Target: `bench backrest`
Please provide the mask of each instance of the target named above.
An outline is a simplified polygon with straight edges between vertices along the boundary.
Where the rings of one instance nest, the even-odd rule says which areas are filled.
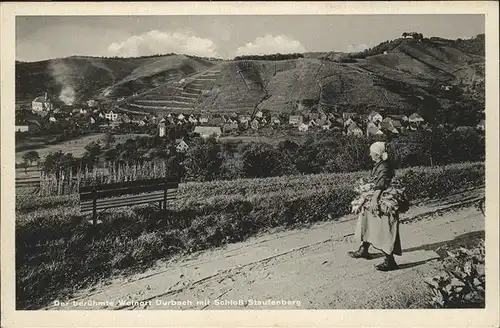
[[[97,210],[109,208],[143,204],[154,202],[158,202],[175,199],[175,195],[179,184],[178,180],[171,178],[160,178],[156,179],[152,179],[124,182],[106,184],[91,186],[79,187],[81,212],[92,211],[95,205]]]
[[[79,188],[80,200],[87,200],[97,198],[113,197],[130,194],[136,194],[161,190],[172,189],[177,189],[180,181],[169,178],[157,178],[155,179],[151,179],[105,184],[89,186],[84,186]]]

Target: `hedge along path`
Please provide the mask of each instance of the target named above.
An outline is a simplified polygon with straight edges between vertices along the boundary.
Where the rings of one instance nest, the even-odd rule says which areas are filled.
[[[327,186],[333,188],[337,186],[353,186],[356,180],[369,175],[370,171],[360,171],[362,172],[344,173],[335,173],[325,174],[288,176],[256,179],[241,179],[222,181],[202,182],[189,182],[180,185],[179,193],[179,197],[197,194],[200,197],[208,197],[220,195],[236,195],[249,196],[253,194],[258,194],[284,191],[285,189],[297,191],[300,190],[309,190],[313,191]],[[411,182],[412,186],[405,186],[417,193],[425,191],[418,187],[418,180],[410,179],[415,173],[417,179],[422,179],[420,184],[423,188],[436,179],[448,174],[458,174],[455,183],[450,176],[449,187],[455,188],[460,187],[459,183],[466,183],[473,182],[482,175],[484,180],[484,162],[475,162],[473,163],[463,163],[455,164],[439,167],[415,167],[396,170],[396,177],[400,178],[408,174],[406,181]]]
[[[189,226],[200,225],[202,230],[221,225],[231,222],[243,225],[254,231],[264,228],[326,220],[327,216],[338,217],[350,213],[350,203],[356,195],[351,185],[338,183],[332,188],[327,185],[319,186],[314,182],[317,188],[299,189],[284,188],[279,192],[257,192],[248,196],[241,194],[229,193],[201,198],[199,190],[191,189],[191,195],[184,194],[182,199],[174,203],[170,229],[174,229],[178,226]],[[467,188],[484,185],[484,165],[471,164],[469,165],[456,165],[441,169],[406,170],[403,174],[398,173],[412,200],[419,200],[430,197],[442,197]],[[78,200],[71,196],[34,199],[23,199],[16,210],[19,228],[30,222],[41,220],[50,226],[79,216]],[[259,183],[266,188],[267,179],[246,180],[254,185]],[[134,209],[127,211],[115,211],[113,216],[128,213],[133,216],[142,215],[133,213]],[[229,234],[231,229],[240,229],[223,226],[222,231]],[[284,179],[271,178],[281,185]],[[242,231],[237,231],[237,236],[245,233]],[[338,177],[334,175],[336,182]]]
[[[185,183],[179,185],[178,198],[173,207],[180,210],[189,208],[206,209],[222,210],[233,203],[248,203],[253,204],[266,203],[266,199],[273,199],[273,201],[288,202],[313,195],[323,195],[336,189],[341,189],[354,197],[353,185],[359,178],[368,176],[368,171],[350,173],[334,174],[322,174],[302,176],[290,176],[254,179],[243,179],[197,183]],[[484,163],[464,163],[432,168],[428,167],[417,167],[397,170],[396,175],[404,185],[410,199],[416,199],[430,197],[437,197],[466,188],[484,184],[485,178]],[[79,201],[75,194],[66,196],[34,197],[24,197],[16,199],[16,211],[25,212],[39,208],[50,208],[52,204],[67,204],[72,207]],[[313,199],[311,204],[315,203]]]
[[[243,179],[239,180],[181,184],[179,190],[180,208],[205,205],[210,206],[217,204],[228,204],[234,201],[257,203],[268,198],[280,198],[291,201],[295,198],[305,197],[316,194],[324,194],[337,189],[341,189],[352,195],[354,182],[361,177],[366,177],[370,172],[361,172],[342,174],[323,174],[304,176],[294,176],[260,179]],[[415,199],[430,197],[440,197],[454,191],[462,190],[466,188],[481,185],[485,182],[484,163],[465,163],[450,165],[438,168],[420,167],[398,170],[395,175],[403,184],[410,198]]]

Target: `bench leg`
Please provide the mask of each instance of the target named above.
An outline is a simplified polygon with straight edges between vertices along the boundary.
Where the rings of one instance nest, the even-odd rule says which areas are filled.
[[[163,199],[164,197],[163,202],[163,210],[166,211],[167,207],[167,189],[165,189],[164,192]]]
[[[93,215],[92,213],[93,226],[97,226],[97,214],[96,203],[96,199],[94,199],[93,204]]]

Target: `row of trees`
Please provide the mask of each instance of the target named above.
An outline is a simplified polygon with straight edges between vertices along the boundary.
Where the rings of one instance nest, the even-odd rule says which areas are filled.
[[[236,60],[270,60],[272,61],[285,60],[303,58],[303,54],[297,53],[285,54],[275,53],[277,54],[261,55],[247,55],[237,56],[233,59]]]
[[[349,172],[369,169],[373,165],[369,156],[369,145],[377,139],[372,138],[348,136],[322,131],[300,143],[293,140],[285,140],[276,145],[265,143],[228,143],[220,142],[213,138],[204,139],[190,134],[185,139],[189,146],[187,150],[182,152],[176,149],[176,143],[164,138],[138,138],[113,147],[114,139],[110,134],[98,143],[94,142],[88,145],[82,158],[76,158],[60,153],[48,156],[43,166],[45,172],[54,172],[61,166],[77,168],[83,165],[93,167],[101,161],[125,163],[133,163],[150,160],[158,160],[167,162],[167,174],[180,177],[184,181],[208,181],[222,179],[251,178],[331,172]],[[484,134],[472,129],[451,132],[445,129],[437,129],[433,131],[419,131],[388,142],[390,153],[397,167],[440,165],[456,162],[484,160],[485,152]]]

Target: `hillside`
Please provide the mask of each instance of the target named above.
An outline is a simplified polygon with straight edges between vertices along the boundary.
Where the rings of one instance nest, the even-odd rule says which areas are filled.
[[[383,110],[387,113],[412,113],[416,111],[431,121],[437,112],[445,112],[462,102],[470,100],[477,112],[484,102],[484,34],[468,40],[450,40],[434,38],[420,40],[401,38],[385,42],[359,53],[306,53],[301,58],[282,60],[241,59],[229,61],[216,61],[179,55],[124,59],[68,58],[46,62],[18,64],[17,99],[32,97],[48,88],[51,94],[60,92],[60,81],[70,80],[74,85],[77,98],[96,96],[113,99],[123,96],[128,98],[118,103],[121,109],[155,113],[178,112],[252,113],[259,109],[279,113],[284,112],[291,113],[303,110],[348,111],[367,112],[373,109]],[[53,66],[62,66],[68,68],[57,76],[50,74]]]
[[[35,62],[16,62],[16,102],[30,101],[47,91],[53,100],[62,100],[59,96],[66,87],[66,98],[73,98],[73,102],[68,99],[68,104],[77,101],[84,101],[91,98],[110,99],[115,99],[121,96],[127,97],[133,93],[151,89],[167,82],[206,68],[212,65],[209,61],[180,55],[165,55],[135,58],[104,58],[76,56],[72,57]],[[69,90],[73,90],[74,94]]]
[[[480,104],[484,99],[484,58],[478,50],[476,39],[457,42],[440,39],[430,40],[398,39],[385,43],[361,53],[348,54],[342,53],[330,53],[307,55],[302,58],[275,61],[267,60],[242,60],[218,62],[216,71],[209,70],[180,87],[186,98],[183,104],[183,110],[223,113],[233,112],[250,114],[259,109],[279,113],[284,112],[291,113],[299,111],[299,103],[305,106],[304,110],[347,111],[367,112],[373,109],[383,109],[387,112],[409,114],[416,111],[431,121],[437,112],[444,112],[458,102],[456,89],[461,91],[463,97],[470,97]],[[159,92],[155,90],[156,103],[144,109],[151,112],[178,111],[180,99],[173,98],[172,92]],[[125,104],[124,108],[137,109],[136,103],[153,96],[146,94]],[[456,88],[454,93],[443,90],[446,86]],[[210,82],[203,78],[203,74],[210,74]],[[475,46],[469,46],[464,42],[471,42]],[[475,49],[471,53],[465,49]],[[470,92],[465,92],[468,87]]]

